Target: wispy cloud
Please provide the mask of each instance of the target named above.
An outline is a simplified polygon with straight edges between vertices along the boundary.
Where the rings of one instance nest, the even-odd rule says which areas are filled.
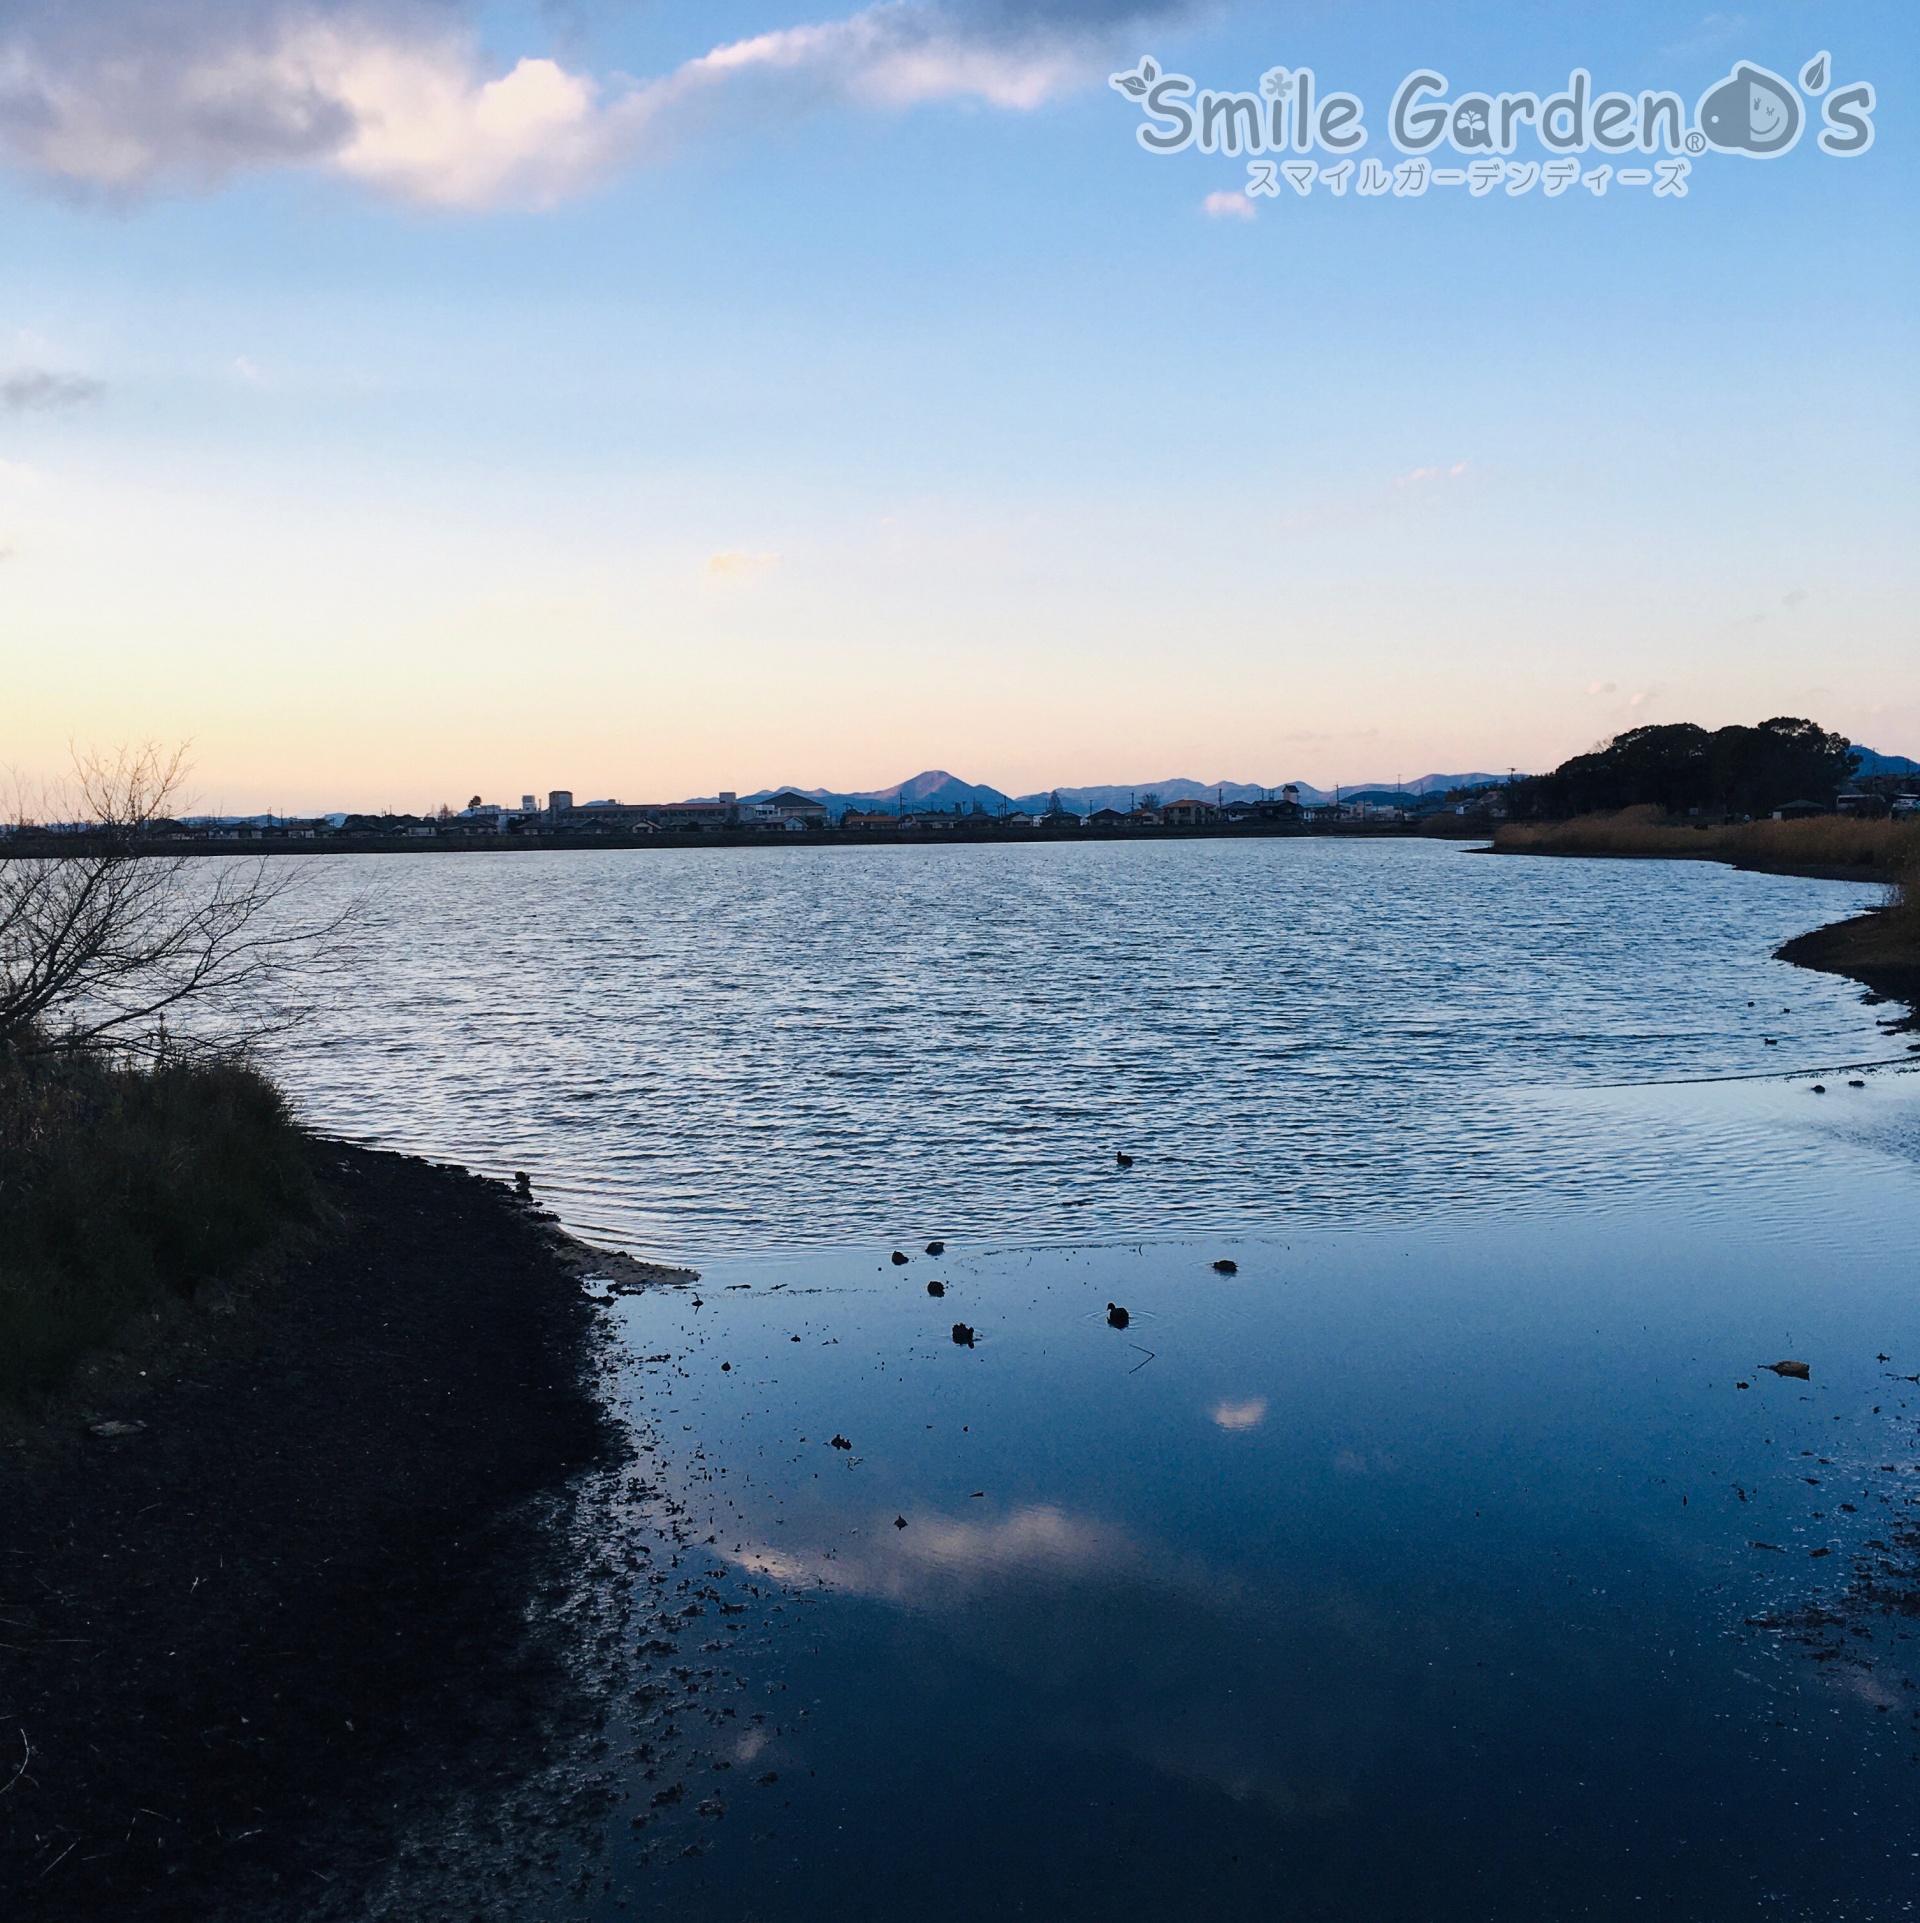
[[[0,378],[0,406],[10,412],[57,411],[88,405],[98,401],[105,393],[105,383],[95,379],[36,368],[19,368]]]
[[[939,100],[968,99],[1023,112],[1100,77],[1123,26],[1179,10],[1186,0],[885,0],[837,20],[786,27],[722,45],[655,79],[605,80],[542,55],[490,61],[466,9],[447,0],[129,0],[93,0],[82,19],[62,0],[22,0],[0,23],[0,156],[69,188],[119,195],[215,185],[247,169],[291,165],[320,167],[402,200],[442,207],[544,206],[590,189],[624,168],[662,160],[692,140],[735,130],[749,138],[770,123],[841,106],[897,110]]]
[[[1448,467],[1436,466],[1417,467],[1403,476],[1396,477],[1395,486],[1399,488],[1419,487],[1462,477],[1467,473],[1468,464],[1464,459]]]
[[[1746,30],[1749,23],[1745,14],[1726,11],[1713,11],[1702,17],[1690,32],[1660,48],[1662,58],[1678,60],[1697,57],[1727,48]]]
[[[735,550],[715,553],[706,562],[706,572],[710,580],[718,582],[740,581],[767,572],[778,565],[781,557],[776,553],[756,554]]]
[[[1202,202],[1203,211],[1212,218],[1233,218],[1249,222],[1255,218],[1256,210],[1252,202],[1244,193],[1236,191],[1215,191],[1208,194]]]

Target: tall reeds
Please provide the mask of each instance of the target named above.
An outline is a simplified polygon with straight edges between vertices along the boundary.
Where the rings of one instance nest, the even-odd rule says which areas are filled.
[[[1494,846],[1503,853],[1621,855],[1728,860],[1788,868],[1855,868],[1875,870],[1892,880],[1920,872],[1920,823],[1821,816],[1800,820],[1694,824],[1668,816],[1656,807],[1642,806],[1555,823],[1506,823],[1497,828]]]

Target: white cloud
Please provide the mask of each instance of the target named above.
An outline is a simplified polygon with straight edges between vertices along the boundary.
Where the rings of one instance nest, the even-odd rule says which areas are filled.
[[[1256,210],[1251,200],[1242,192],[1215,191],[1208,194],[1202,202],[1203,210],[1212,218],[1233,218],[1249,221],[1255,218]]]
[[[1257,1427],[1264,1421],[1268,1406],[1265,1398],[1256,1397],[1237,1401],[1223,1400],[1212,1409],[1211,1418],[1216,1425],[1228,1431],[1239,1432]]]
[[[1100,0],[1060,0],[1015,10],[984,0],[884,0],[842,19],[781,29],[717,47],[658,79],[608,83],[540,55],[490,62],[461,10],[427,0],[178,0],[164,11],[140,0],[97,0],[82,23],[56,0],[24,0],[0,26],[0,157],[70,188],[118,194],[214,185],[252,167],[295,165],[323,168],[410,203],[455,208],[543,206],[590,189],[624,167],[658,161],[694,138],[736,130],[747,139],[768,123],[840,105],[895,110],[937,100],[968,99],[1023,112],[1100,76],[1120,22],[1168,9],[1169,0],[1103,6]]]
[[[1599,696],[1611,694],[1617,691],[1617,683],[1610,681],[1603,681],[1595,680],[1588,685],[1587,692],[1589,696]]]

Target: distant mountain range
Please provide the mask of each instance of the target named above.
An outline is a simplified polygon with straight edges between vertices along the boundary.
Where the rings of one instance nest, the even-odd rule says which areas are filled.
[[[741,799],[758,801],[778,792],[796,792],[822,802],[836,816],[850,809],[892,813],[973,809],[992,814],[1044,812],[1056,792],[1065,810],[1084,815],[1106,808],[1129,810],[1153,794],[1163,803],[1187,799],[1247,801],[1278,794],[1278,787],[1229,781],[1204,782],[1180,777],[1129,784],[1069,786],[1012,797],[988,785],[968,783],[943,770],[930,770],[883,789],[842,793],[823,789],[767,788]],[[1481,772],[1461,774],[1430,774],[1402,783],[1377,782],[1342,786],[1341,795],[1401,791],[1411,796],[1503,784],[1507,776]],[[1302,803],[1317,803],[1333,799],[1333,792],[1303,782],[1296,784]]]
[[[844,795],[833,788],[763,788],[740,799],[760,803],[772,794],[805,794],[839,816],[851,808],[879,813],[949,813],[956,808],[974,808],[990,815],[1044,813],[1057,793],[1062,807],[1076,815],[1090,815],[1101,808],[1138,808],[1154,793],[1163,803],[1215,799],[1254,803],[1280,791],[1247,781],[1198,781],[1176,774],[1163,781],[1134,781],[1087,788],[1043,788],[1034,794],[1009,794],[949,774],[942,766],[931,768],[890,788],[862,788]],[[1371,781],[1341,787],[1340,794],[1445,794],[1449,788],[1488,788],[1501,786],[1506,776],[1480,775],[1422,775],[1418,781]],[[1332,802],[1333,790],[1300,781],[1301,802]]]
[[[848,792],[801,788],[765,788],[741,799],[758,801],[778,792],[798,792],[823,803],[835,817],[851,809],[893,813],[974,809],[992,814],[1045,812],[1056,792],[1065,810],[1084,815],[1106,808],[1129,811],[1153,794],[1163,803],[1188,799],[1247,801],[1278,794],[1278,787],[1230,781],[1203,782],[1182,776],[1127,784],[1072,786],[1013,796],[987,785],[968,783],[944,770],[928,770],[887,788]],[[1479,771],[1463,773],[1430,773],[1405,782],[1377,781],[1341,785],[1341,798],[1389,799],[1398,792],[1411,797],[1505,784],[1507,775]],[[1920,775],[1920,761],[1858,747],[1860,776]],[[1301,802],[1315,804],[1334,799],[1334,793],[1301,781],[1296,784]]]

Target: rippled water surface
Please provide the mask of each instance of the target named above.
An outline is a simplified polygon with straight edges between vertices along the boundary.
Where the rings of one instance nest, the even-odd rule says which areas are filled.
[[[1255,1232],[1299,1221],[1498,1205],[1532,1194],[1583,1207],[1668,1165],[1674,1145],[1606,1112],[1541,1105],[1538,1091],[1848,1062],[1892,1054],[1854,986],[1770,961],[1780,941],[1870,901],[1877,891],[1693,864],[1510,860],[1434,842],[1267,841],[375,857],[338,865],[321,887],[365,897],[363,974],[288,1063],[307,1111],[345,1134],[446,1154],[492,1172],[526,1168],[568,1217],[675,1259],[947,1231],[1061,1241],[1186,1229]],[[1710,1147],[1712,1181],[1738,1185],[1760,1147],[1733,1126]]]
[[[308,1113],[341,1131],[531,1175],[573,1226],[702,1269],[698,1282],[608,1300],[637,1452],[616,1506],[623,1679],[610,1727],[611,1815],[573,1880],[524,1912],[745,1918],[1884,1919],[1920,1908],[1920,1061],[1855,986],[1772,961],[1783,939],[1865,904],[1869,891],[1696,865],[1502,860],[1439,844],[1298,842],[446,857],[348,863],[323,885],[367,897],[367,947],[356,988],[285,1060]]]

